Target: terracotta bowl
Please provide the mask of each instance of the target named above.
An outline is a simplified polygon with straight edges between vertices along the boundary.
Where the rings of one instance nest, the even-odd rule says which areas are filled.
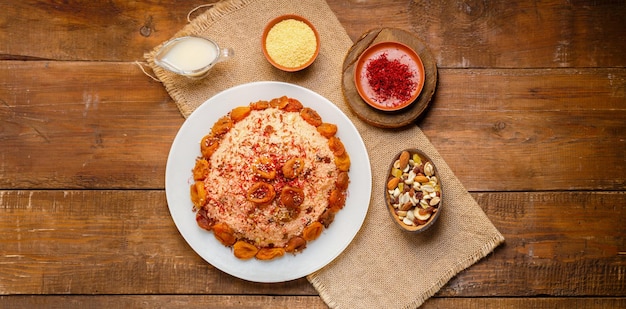
[[[368,47],[359,57],[356,63],[354,78],[355,85],[360,96],[366,103],[377,110],[386,111],[397,111],[407,107],[413,103],[418,97],[424,87],[425,75],[425,69],[420,57],[412,48],[404,44],[393,41],[386,41],[374,44]],[[398,77],[397,73],[378,76],[368,76],[368,68],[375,59],[382,66],[389,68],[398,67],[397,65],[392,67],[393,63],[400,63],[407,66],[408,72],[413,76]],[[413,84],[413,88],[402,89],[402,91],[391,91],[387,85],[390,84],[403,85]],[[382,90],[376,91],[372,85],[378,85]]]
[[[441,214],[443,203],[443,186],[438,171],[430,159],[420,149],[406,149],[396,155],[390,165],[385,185],[385,201],[392,220],[404,231],[416,233],[422,232],[430,228],[437,220]],[[404,161],[408,167],[403,168]]]
[[[298,15],[292,14],[285,15],[279,16],[271,20],[265,27],[263,32],[261,41],[262,45],[262,49],[265,57],[273,66],[281,70],[288,72],[294,72],[302,70],[310,66],[314,62],[317,57],[319,53],[320,47],[320,39],[319,34],[316,29],[310,21],[303,17]],[[268,34],[273,27],[280,22],[291,19],[303,22],[311,28],[315,36],[316,40],[316,45],[314,53],[310,59],[301,65],[296,67],[289,67],[282,65],[275,60],[269,54],[266,47],[267,39]]]

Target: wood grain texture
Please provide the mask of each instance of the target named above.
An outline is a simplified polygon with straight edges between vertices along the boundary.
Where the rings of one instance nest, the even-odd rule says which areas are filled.
[[[318,296],[258,296],[218,295],[126,295],[119,296],[103,295],[77,296],[61,296],[0,296],[0,302],[10,308],[32,308],[45,307],[50,309],[99,308],[105,307],[116,308],[185,308],[193,309],[218,308],[254,309],[275,308],[310,309],[328,308]],[[426,301],[420,308],[425,309],[451,308],[486,309],[499,309],[532,308],[540,309],[549,308],[580,308],[613,309],[626,308],[626,298],[620,298],[496,298],[441,298],[435,297]]]
[[[279,292],[283,294],[315,294],[314,290],[305,279],[280,284],[258,284],[240,280],[219,271],[203,260],[190,248],[179,233],[170,217],[164,191],[55,191],[0,191],[1,210],[0,233],[7,236],[2,243],[0,294],[176,294],[180,293],[243,294],[269,294]]]
[[[153,81],[142,73],[139,67],[133,63],[35,62],[5,61],[0,63],[0,154],[2,162],[0,166],[0,188],[120,188],[129,187],[144,188],[163,187],[164,169],[168,151],[175,134],[184,120],[160,83]]]
[[[166,40],[186,24],[187,12],[210,1],[23,1],[0,2],[0,308],[124,308],[184,307],[189,308],[327,308],[307,279],[275,284],[250,283],[225,274],[205,262],[185,243],[170,218],[164,191],[165,164],[171,143],[183,120],[163,86],[144,75],[134,61],[143,61],[143,54]],[[540,1],[490,1],[331,0],[327,1],[353,42],[370,29],[386,27],[408,30],[424,40],[438,65],[438,88],[425,114],[416,122],[507,241],[491,254],[453,278],[421,308],[626,308],[626,233],[623,222],[626,218],[626,37],[623,21],[626,11],[623,1],[552,0]]]
[[[617,67],[626,65],[626,34],[623,30],[623,18],[626,14],[626,7],[619,1],[569,1],[555,0],[539,2],[481,1],[409,1],[405,0],[377,1],[331,0],[329,4],[354,42],[365,32],[376,27],[394,27],[412,31],[425,40],[435,54],[439,66],[447,68],[514,67]],[[144,53],[166,40],[187,23],[186,14],[197,6],[216,1],[140,1],[136,2],[118,1],[79,3],[59,3],[47,1],[22,1],[0,4],[0,43],[0,59],[96,60],[101,61],[128,61],[141,60]]]
[[[411,30],[423,37],[438,57],[440,67],[469,68],[485,67],[528,68],[591,67],[610,67],[623,66],[626,62],[626,55],[621,51],[626,50],[626,33],[623,29],[623,17],[626,13],[626,7],[623,2],[578,0],[574,1],[466,1],[410,1],[408,11]]]
[[[523,69],[439,70],[439,85],[430,106],[418,123],[464,185],[471,191],[534,190],[622,190],[626,185],[626,68],[606,69]],[[184,120],[160,83],[149,80],[134,63],[34,62],[4,61],[0,63],[0,151],[0,188],[102,188],[164,188],[164,170],[171,142]]]
[[[188,247],[171,220],[163,191],[127,190],[90,190],[68,191],[0,191],[0,234],[5,235],[0,256],[0,294],[247,294],[317,295],[305,279],[276,284],[256,284],[237,279],[213,268]],[[495,295],[500,296],[626,296],[626,282],[623,278],[624,268],[623,264],[626,233],[621,227],[626,217],[626,194],[610,192],[602,193],[538,192],[534,193],[484,193],[472,194],[507,241],[492,254],[457,276],[437,294],[446,297]]]
[[[27,1],[5,2],[0,4],[1,19],[0,26],[0,42],[8,43],[0,46],[0,59],[52,60],[123,61],[141,61],[144,53],[168,39],[187,23],[186,16],[196,6],[217,1],[151,1],[116,1],[65,2],[49,1]]]

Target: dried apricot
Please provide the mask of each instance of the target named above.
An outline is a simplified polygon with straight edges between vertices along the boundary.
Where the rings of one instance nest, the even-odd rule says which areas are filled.
[[[335,214],[331,209],[326,209],[319,218],[319,222],[327,228],[334,220]]]
[[[289,240],[285,248],[285,251],[291,253],[296,253],[301,251],[305,249],[306,247],[306,240],[300,237],[296,236]]]
[[[251,107],[249,106],[239,106],[230,111],[230,116],[231,120],[236,123],[237,122],[242,120],[248,116],[251,112]]]
[[[331,193],[328,200],[329,204],[328,206],[331,211],[336,212],[337,212],[342,209],[345,205],[346,196],[345,195],[345,191],[339,190],[340,189],[336,189],[332,191],[331,192]]]
[[[324,227],[321,223],[316,221],[312,223],[303,229],[303,233],[302,236],[306,241],[310,241],[315,239],[319,237],[324,228]]]
[[[348,172],[344,171],[342,171],[338,174],[336,182],[336,187],[343,190],[347,189],[347,188],[349,184],[349,177]]]
[[[304,201],[304,193],[302,189],[295,187],[289,186],[285,186],[281,191],[280,200],[282,205],[287,208],[294,209],[298,208]]]
[[[267,101],[262,100],[251,103],[250,104],[250,108],[253,110],[262,110],[267,109],[270,105],[268,101]]]
[[[263,182],[256,182],[248,189],[247,194],[247,199],[252,202],[256,204],[257,206],[261,206],[266,205],[272,202],[276,194],[273,186],[267,183]]]
[[[297,100],[292,98],[288,98],[287,103],[282,109],[287,112],[300,112],[303,107],[303,105]]]
[[[240,240],[236,242],[233,246],[233,252],[236,257],[240,259],[249,259],[255,257],[259,250],[257,247],[245,241]]]
[[[256,258],[260,260],[271,260],[271,259],[283,256],[285,252],[285,249],[276,247],[271,248],[267,247],[266,247],[259,249],[259,250],[256,255]]]
[[[191,185],[190,189],[190,193],[192,202],[196,208],[200,208],[205,205],[208,192],[207,191],[203,181],[196,181],[195,183]]]
[[[316,127],[320,126],[322,123],[322,119],[318,113],[314,110],[310,108],[306,107],[304,107],[300,112],[301,117],[308,123]]]
[[[211,130],[211,131],[214,135],[218,136],[222,135],[226,133],[232,128],[233,124],[233,123],[232,119],[228,116],[223,116],[216,121]]]
[[[269,103],[271,107],[274,107],[279,109],[283,109],[288,103],[288,97],[284,96],[281,97],[272,99]]]
[[[296,157],[298,158],[292,158],[286,161],[282,168],[282,170],[284,177],[289,178],[294,178],[299,176],[303,171],[305,166],[304,159],[302,158]]]
[[[253,172],[260,177],[266,179],[270,180],[276,178],[276,172],[275,168],[274,163],[271,158],[265,157],[261,157],[256,159],[252,166]]]
[[[220,141],[219,137],[216,136],[212,133],[209,134],[203,137],[200,144],[202,156],[207,159],[210,159],[211,155],[216,151],[219,146]]]
[[[196,221],[199,227],[210,231],[215,223],[216,222],[212,219],[208,217],[206,209],[204,207],[197,210],[196,215]]]
[[[327,123],[323,123],[317,127],[317,131],[323,136],[327,138],[329,138],[335,135],[337,131],[337,126],[334,124]]]
[[[328,146],[335,156],[340,156],[345,153],[345,147],[339,138],[338,138],[334,136],[329,138],[328,142]]]
[[[351,163],[349,155],[345,152],[340,156],[336,156],[335,159],[335,164],[340,171],[342,171],[346,172],[349,170]]]
[[[229,246],[233,245],[236,241],[236,236],[235,238],[234,231],[225,223],[221,222],[216,224],[215,224],[212,229],[215,237],[219,241],[225,246]]]
[[[200,180],[204,180],[206,177],[208,173],[209,167],[209,163],[206,159],[202,158],[198,159],[197,159],[194,167],[192,171],[193,173],[193,179],[197,181]]]

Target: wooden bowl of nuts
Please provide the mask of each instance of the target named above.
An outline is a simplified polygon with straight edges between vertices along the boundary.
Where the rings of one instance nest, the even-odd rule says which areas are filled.
[[[385,187],[385,199],[390,215],[401,229],[411,232],[423,232],[432,226],[440,215],[442,207],[442,183],[436,168],[428,156],[418,149],[406,149],[396,155],[389,169]]]

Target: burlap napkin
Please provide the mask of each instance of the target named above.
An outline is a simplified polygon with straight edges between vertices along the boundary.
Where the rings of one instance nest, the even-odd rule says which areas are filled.
[[[421,130],[415,125],[402,130],[385,130],[367,125],[355,116],[344,101],[341,88],[341,71],[343,60],[352,42],[334,14],[324,0],[235,0],[218,3],[197,17],[174,37],[193,34],[212,38],[224,47],[232,47],[235,51],[235,59],[214,66],[208,78],[196,81],[174,75],[156,66],[153,61],[156,48],[144,56],[156,75],[162,82],[185,118],[204,101],[220,91],[247,82],[273,80],[294,83],[316,91],[336,104],[353,122],[362,136],[370,157],[373,177],[373,191],[368,214],[361,229],[351,244],[336,260],[317,272],[307,277],[328,305],[335,308],[409,308],[418,307],[458,273],[487,255],[505,240],[485,215],[480,207],[462,185]],[[438,222],[427,232],[417,235],[401,232],[389,218],[382,194],[389,162],[398,151],[411,147],[420,148],[428,154],[437,166],[444,186],[444,207]],[[284,73],[273,68],[264,58],[260,48],[260,39],[264,25],[273,17],[293,12],[307,18],[316,26],[321,37],[321,48],[318,59],[307,70],[296,73]]]

